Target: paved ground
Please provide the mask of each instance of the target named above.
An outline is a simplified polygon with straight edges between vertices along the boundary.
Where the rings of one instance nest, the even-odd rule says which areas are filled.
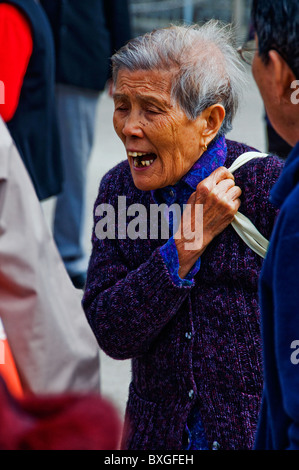
[[[100,180],[107,170],[126,157],[124,151],[123,146],[114,132],[112,124],[113,102],[107,95],[103,95],[99,103],[98,109],[96,138],[89,167],[87,209],[86,234],[86,247],[90,252],[90,236],[92,228],[92,216],[93,206],[97,193]],[[262,151],[265,151],[265,141],[263,117],[263,106],[258,91],[250,73],[248,75],[248,86],[244,91],[244,98],[241,104],[239,112],[234,124],[234,128],[228,137],[237,140],[244,142],[257,148]],[[101,352],[101,373],[102,391],[103,395],[109,397],[119,410],[123,415],[127,398],[128,387],[130,379],[130,361],[117,361],[110,358]],[[47,201],[44,205],[46,215],[50,223],[53,201]]]

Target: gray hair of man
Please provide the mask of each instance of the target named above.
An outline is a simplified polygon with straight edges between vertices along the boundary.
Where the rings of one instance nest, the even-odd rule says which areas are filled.
[[[217,103],[221,103],[225,110],[226,114],[218,135],[224,135],[232,129],[232,122],[237,110],[243,89],[246,82],[244,69],[233,44],[233,29],[231,25],[224,25],[214,19],[201,26],[197,25],[173,25],[167,28],[158,29],[135,38],[130,41],[112,56],[113,83],[116,83],[119,70],[126,69],[131,71],[144,70],[173,70],[171,95],[174,102],[178,104],[190,120],[194,120],[207,108]]]

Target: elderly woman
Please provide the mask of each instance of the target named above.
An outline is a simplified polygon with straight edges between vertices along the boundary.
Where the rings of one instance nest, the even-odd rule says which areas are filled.
[[[126,413],[122,448],[135,450],[222,449],[249,449],[253,444],[262,388],[260,331],[257,286],[262,259],[247,246],[230,224],[239,208],[267,238],[272,229],[276,213],[268,201],[269,191],[280,174],[282,163],[275,157],[254,160],[241,167],[233,176],[227,169],[238,156],[249,149],[246,145],[226,140],[225,135],[231,128],[243,82],[242,70],[230,41],[230,31],[213,21],[201,27],[174,26],[133,39],[113,57],[115,93],[114,129],[125,146],[127,158],[104,176],[95,205],[95,220],[92,252],[83,304],[89,322],[102,349],[114,359],[132,359],[132,376]],[[198,212],[201,216],[202,236],[191,246]],[[169,208],[169,235],[161,234],[162,221]],[[176,223],[177,210],[171,210],[174,205],[182,209],[180,224]],[[153,217],[153,207],[161,208],[159,220]]]

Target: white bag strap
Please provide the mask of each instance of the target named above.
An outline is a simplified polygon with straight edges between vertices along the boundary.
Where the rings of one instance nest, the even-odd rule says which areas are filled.
[[[266,254],[268,247],[269,243],[267,239],[261,234],[250,220],[245,216],[239,212],[237,212],[231,224],[238,234],[249,247],[260,256],[264,258]],[[268,156],[268,154],[256,152],[247,152],[239,156],[234,162],[228,170],[232,173],[240,167],[252,159],[259,158],[263,158]]]

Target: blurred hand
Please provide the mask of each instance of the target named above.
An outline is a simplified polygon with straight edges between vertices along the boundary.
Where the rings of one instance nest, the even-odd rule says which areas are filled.
[[[240,201],[241,189],[235,185],[234,177],[226,168],[220,167],[213,172],[210,176],[198,184],[195,192],[190,196],[186,210],[184,210],[178,230],[174,237],[178,253],[180,267],[179,272],[180,277],[184,278],[198,258],[202,255],[209,243],[231,223],[240,206]],[[198,220],[200,216],[201,229],[198,235]]]

